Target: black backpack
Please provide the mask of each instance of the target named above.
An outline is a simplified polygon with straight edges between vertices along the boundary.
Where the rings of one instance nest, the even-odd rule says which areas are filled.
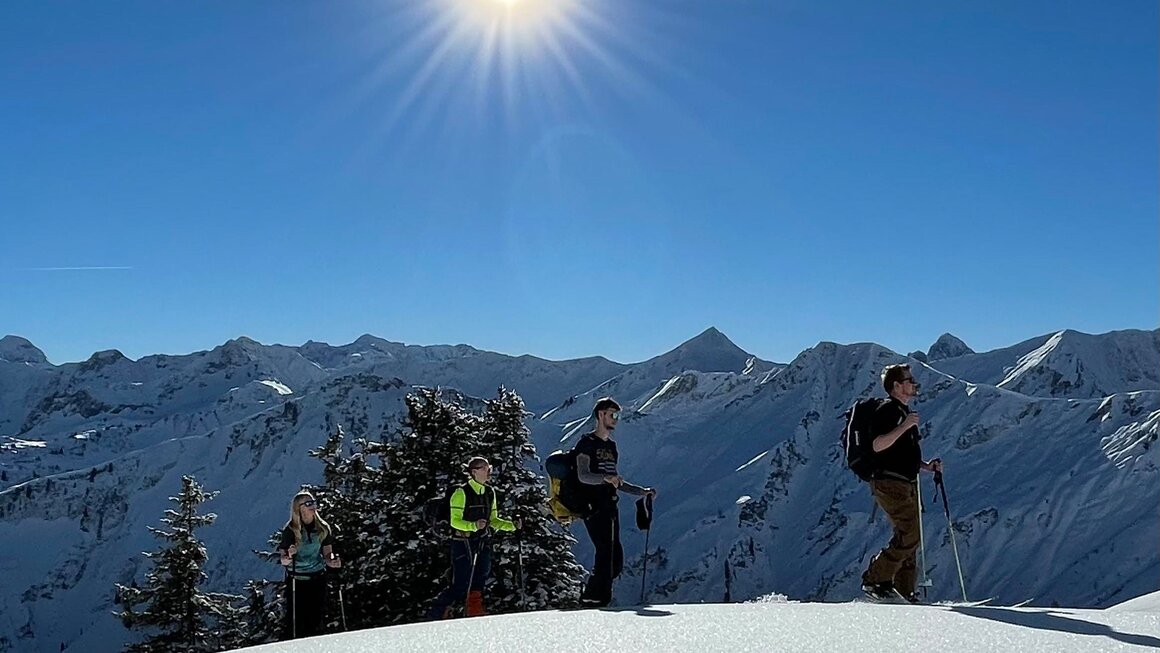
[[[437,532],[444,532],[450,528],[450,500],[455,491],[462,488],[467,492],[465,481],[451,486],[439,496],[426,502],[423,509],[424,520],[429,530]],[[488,485],[484,494],[486,505],[491,506],[494,490]]]
[[[575,476],[576,455],[574,449],[567,451],[557,450],[553,452],[545,459],[544,466],[546,472],[549,478],[561,480],[561,481],[568,480]]]
[[[872,446],[874,438],[871,431],[876,410],[887,400],[873,397],[859,400],[844,413],[845,425],[841,433],[841,442],[845,455],[845,465],[863,481],[870,481],[877,470],[876,456]]]

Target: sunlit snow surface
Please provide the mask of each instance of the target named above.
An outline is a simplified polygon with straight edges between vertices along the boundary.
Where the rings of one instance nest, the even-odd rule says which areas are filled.
[[[560,611],[494,616],[377,629],[269,645],[246,650],[282,653],[355,653],[461,651],[529,652],[574,651],[774,652],[831,653],[846,651],[876,651],[929,653],[933,651],[976,652],[1066,653],[1076,651],[1134,651],[1160,648],[1160,614],[1154,594],[1149,609],[1078,610],[1035,608],[876,605],[867,603],[772,603],[665,605],[606,610]]]

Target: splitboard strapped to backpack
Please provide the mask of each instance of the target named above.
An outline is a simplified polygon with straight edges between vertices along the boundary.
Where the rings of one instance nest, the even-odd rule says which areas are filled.
[[[578,481],[576,470],[576,456],[574,449],[568,451],[556,450],[546,458],[544,463],[545,471],[549,478],[549,487],[547,505],[553,517],[561,524],[568,525],[573,521],[584,517],[583,511],[573,497],[569,496],[571,490],[575,488]]]
[[[844,413],[845,426],[841,434],[841,442],[845,455],[846,466],[864,481],[870,481],[877,470],[876,456],[873,450],[873,435],[871,431],[876,411],[885,399],[873,397],[859,400]]]

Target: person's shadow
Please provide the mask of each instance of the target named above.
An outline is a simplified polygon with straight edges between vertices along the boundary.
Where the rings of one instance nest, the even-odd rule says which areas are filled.
[[[952,608],[952,610],[969,616],[988,619],[1025,627],[1085,635],[1104,636],[1124,643],[1155,648],[1160,648],[1160,639],[1153,636],[1118,632],[1109,626],[1068,617],[1049,611],[1017,610],[988,607],[973,607],[961,606]]]
[[[660,617],[673,616],[674,612],[655,608],[645,605],[638,606],[626,606],[612,607],[590,608],[578,607],[561,609],[564,611],[596,610],[604,612],[635,612],[638,616],[651,617]]]
[[[631,608],[638,616],[653,617],[658,617],[673,616],[674,613],[670,611],[653,608],[649,606],[638,606]]]

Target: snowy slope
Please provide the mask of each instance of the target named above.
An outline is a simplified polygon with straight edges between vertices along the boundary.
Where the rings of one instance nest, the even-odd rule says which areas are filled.
[[[1067,653],[1153,650],[1160,646],[1160,613],[1150,612],[984,607],[885,606],[860,603],[835,604],[768,602],[736,605],[655,605],[617,610],[558,611],[483,617],[439,623],[427,623],[324,636],[245,649],[257,653],[352,653],[462,651],[499,652],[596,651],[667,652],[671,651],[832,653],[836,651],[858,651],[990,653],[1000,650],[1033,653]]]
[[[966,354],[931,362],[939,370],[966,381],[995,385],[1028,395],[1075,398],[1096,398],[1119,392],[1142,390],[1160,390],[1160,331],[1125,330],[1099,335],[1092,335],[1068,330],[1031,339],[1010,347],[979,354]]]
[[[704,397],[705,389],[693,391],[699,379],[711,379],[710,387],[724,382],[732,388],[750,386],[782,369],[784,365],[760,360],[741,350],[717,329],[710,328],[673,350],[638,364],[581,393],[571,395],[540,418],[541,423],[558,425],[563,429],[558,440],[564,442],[591,429],[590,412],[597,398],[615,396],[621,404],[645,411],[650,400],[661,401],[664,396],[672,397],[692,392],[695,403]],[[546,451],[551,451],[554,445],[545,441]],[[703,408],[712,409],[721,407],[714,405]],[[685,381],[678,380],[684,374]],[[541,424],[540,432],[546,431]]]
[[[14,466],[0,487],[40,476],[102,464],[128,452],[177,438],[201,434],[264,409],[270,403],[281,403],[291,396],[285,389],[301,388],[327,377],[323,371],[288,348],[263,346],[247,338],[238,338],[212,350],[184,356],[149,356],[133,362],[114,350],[96,353],[83,363],[70,363],[42,372],[24,392],[0,384],[0,402],[9,405],[20,402],[4,425],[14,438],[45,443],[44,454],[27,464]]]
[[[141,576],[141,552],[156,546],[148,533],[187,472],[221,496],[205,507],[221,516],[204,534],[210,551],[210,589],[236,592],[246,579],[278,574],[251,554],[285,520],[286,500],[299,483],[318,481],[319,466],[305,455],[339,422],[351,433],[378,437],[396,424],[411,384],[451,386],[489,397],[500,383],[537,398],[530,423],[541,455],[581,433],[595,396],[614,394],[627,408],[617,437],[627,478],[659,487],[657,522],[651,537],[648,588],[652,601],[742,601],[778,590],[796,599],[845,600],[857,594],[856,579],[868,556],[889,537],[883,518],[869,525],[869,494],[837,461],[837,417],[854,398],[876,393],[879,368],[905,358],[876,345],[820,343],[786,365],[761,362],[712,329],[666,354],[630,366],[595,358],[569,362],[505,356],[462,346],[416,348],[366,336],[349,345],[265,346],[244,337],[190,356],[152,356],[133,362],[115,352],[100,352],[84,363],[62,366],[0,360],[0,489],[0,547],[18,554],[0,560],[7,581],[0,588],[0,650],[56,652],[60,642],[94,653],[119,649],[128,633],[110,616],[113,583]],[[1026,394],[992,383],[968,381],[941,368],[960,358],[915,367],[925,391],[921,401],[927,452],[943,456],[959,547],[971,597],[995,596],[1010,603],[1035,596],[1037,605],[1102,606],[1160,588],[1158,448],[1160,391],[1139,389],[1135,368],[1099,358],[1115,350],[1147,361],[1156,340],[1119,332],[1091,337],[1083,356],[1085,370],[1100,368],[1107,397],[1059,398]],[[958,592],[942,508],[930,504],[926,519],[935,598],[953,598]],[[643,537],[626,522],[624,537],[628,568],[617,589],[619,601],[634,602],[639,593]],[[1051,340],[1050,334],[1012,359],[1016,361]]]
[[[287,520],[287,502],[302,482],[315,482],[321,467],[304,452],[322,443],[337,422],[364,433],[381,433],[403,410],[402,400],[410,388],[397,381],[359,374],[330,381],[309,397],[279,405],[235,423],[201,435],[174,439],[119,457],[116,461],[19,485],[0,494],[0,519],[10,526],[0,530],[0,550],[20,552],[17,557],[6,556],[2,562],[6,591],[0,593],[0,650],[57,650],[56,639],[86,651],[116,650],[127,632],[110,616],[113,582],[127,583],[143,573],[144,559],[138,552],[156,549],[158,543],[144,528],[155,525],[179,487],[182,474],[193,474],[208,490],[222,490],[222,495],[204,508],[219,515],[217,522],[201,532],[211,557],[206,568],[214,588],[236,592],[248,578],[279,578],[281,573],[249,552],[269,549],[265,540]]]
[[[1160,592],[1154,592],[1124,602],[1108,608],[1108,610],[1119,611],[1125,611],[1148,612],[1155,614],[1160,614]]]

